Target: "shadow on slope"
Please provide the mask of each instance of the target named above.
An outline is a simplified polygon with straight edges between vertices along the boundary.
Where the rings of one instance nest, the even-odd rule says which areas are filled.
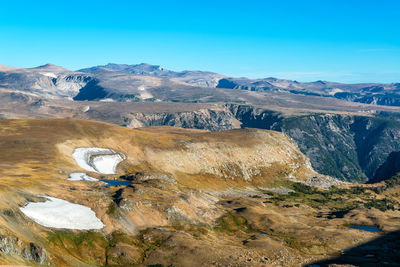
[[[99,85],[98,86],[99,81],[95,79],[90,81],[85,85],[85,86],[81,88],[78,94],[74,97],[73,96],[73,100],[78,101],[82,101],[86,100],[90,101],[104,99],[107,95],[107,93],[104,88]]]
[[[374,183],[386,180],[394,176],[398,173],[400,172],[400,151],[396,151],[398,152],[391,152],[384,163],[378,168],[373,178],[374,179],[371,179],[370,183]]]
[[[400,266],[400,230],[388,233],[368,242],[355,247],[350,248],[346,250],[339,256],[328,259],[315,262],[304,265],[305,266],[335,266],[335,264],[343,264],[341,265],[349,264],[357,266]]]

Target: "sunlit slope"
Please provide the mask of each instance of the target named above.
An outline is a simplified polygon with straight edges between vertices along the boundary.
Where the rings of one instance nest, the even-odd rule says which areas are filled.
[[[202,184],[207,181],[214,185],[219,183],[209,180],[214,178],[221,182],[244,184],[250,183],[265,184],[278,177],[294,178],[303,180],[314,175],[305,156],[299,152],[295,144],[282,133],[260,130],[234,130],[223,132],[211,132],[179,129],[167,127],[146,128],[134,130],[103,123],[82,120],[68,119],[45,119],[41,120],[6,120],[0,121],[0,164],[5,167],[0,170],[3,177],[22,177],[30,182],[46,170],[49,174],[39,179],[59,178],[65,177],[65,173],[80,170],[71,156],[76,147],[106,147],[123,153],[128,157],[119,167],[119,173],[142,171],[155,171],[171,175],[182,182],[191,184],[195,182]]]
[[[308,160],[298,149],[294,142],[284,134],[272,131],[247,129],[213,132],[166,127],[131,129],[104,123],[73,119],[0,120],[0,198],[0,236],[3,241],[0,248],[8,247],[13,250],[0,251],[0,264],[14,264],[62,266],[102,266],[111,262],[115,264],[136,263],[146,265],[161,263],[168,267],[172,260],[168,255],[177,254],[180,261],[176,266],[184,266],[194,255],[186,252],[197,246],[193,253],[203,261],[221,261],[227,265],[237,260],[229,257],[233,254],[236,258],[245,253],[253,260],[267,261],[274,265],[294,266],[293,262],[311,262],[356,244],[355,240],[369,240],[379,234],[365,234],[342,226],[346,224],[376,225],[385,231],[397,230],[395,220],[398,216],[397,205],[398,188],[377,186],[361,188],[345,185],[327,190],[318,190],[292,181],[310,182],[333,181],[313,171]],[[104,174],[104,166],[93,164],[93,169],[77,162],[82,151],[92,151],[87,160],[95,160],[96,153],[120,153],[122,161],[118,165],[115,174]],[[104,187],[105,183],[97,180],[124,180],[132,185],[117,187]],[[82,173],[96,179],[87,181],[67,180],[71,173]],[[67,220],[75,217],[68,213],[74,208],[79,208],[85,219],[73,222]],[[344,212],[344,217],[329,218],[339,210]],[[238,259],[244,266],[249,258]],[[48,214],[43,224],[39,221]]]
[[[257,186],[268,186],[288,179],[305,181],[319,175],[311,169],[308,160],[291,140],[283,134],[278,132],[252,129],[233,130],[224,132],[212,132],[165,127],[142,128],[134,130],[109,124],[84,120],[68,119],[26,119],[22,120],[0,120],[0,198],[0,235],[8,241],[7,246],[15,249],[15,253],[6,253],[0,264],[21,263],[53,263],[59,266],[80,264],[84,261],[98,264],[104,260],[104,248],[92,249],[97,255],[85,255],[72,249],[65,250],[52,235],[56,234],[55,229],[37,223],[23,214],[20,208],[29,203],[38,203],[44,201],[40,196],[56,197],[60,203],[72,203],[82,205],[91,209],[105,227],[95,231],[102,233],[93,246],[102,246],[103,235],[108,235],[117,231],[134,234],[143,229],[171,224],[177,218],[171,215],[177,212],[193,223],[212,223],[224,212],[216,208],[217,196]],[[80,167],[72,156],[76,148],[108,148],[127,156],[118,166],[116,174],[107,175],[88,171]],[[133,187],[128,187],[122,191],[104,188],[102,182],[84,182],[67,180],[70,173],[82,172],[99,179],[113,179],[122,176],[133,177],[140,182]],[[181,198],[182,193],[188,196],[185,202]],[[146,202],[156,203],[156,206],[147,206]],[[24,253],[27,249],[31,254]],[[35,258],[31,255],[40,255]]]

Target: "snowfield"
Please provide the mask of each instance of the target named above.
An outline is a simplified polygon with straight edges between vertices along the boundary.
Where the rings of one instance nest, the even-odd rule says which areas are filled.
[[[81,110],[84,112],[88,112],[90,110],[90,106],[86,106]]]
[[[72,155],[75,160],[80,167],[86,170],[103,174],[116,174],[116,169],[119,163],[126,158],[124,154],[115,151],[110,149],[100,148],[76,148]]]
[[[41,73],[42,75],[53,78],[57,78],[58,76],[54,73]]]
[[[44,202],[34,203],[36,202],[30,202],[20,209],[25,215],[37,223],[45,227],[69,229],[83,230],[100,229],[104,227],[104,224],[97,218],[95,213],[88,207],[78,204],[74,204],[64,200],[52,197],[44,197],[48,200]]]
[[[69,178],[66,180],[75,181],[99,181],[98,179],[91,177],[84,173],[70,173]]]

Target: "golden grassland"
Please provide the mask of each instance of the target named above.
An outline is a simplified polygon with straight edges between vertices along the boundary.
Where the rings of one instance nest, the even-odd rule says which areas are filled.
[[[40,201],[39,195],[49,195],[91,207],[107,226],[102,232],[108,235],[124,226],[113,216],[107,213],[113,205],[112,196],[115,192],[102,188],[101,184],[94,185],[89,183],[79,182],[72,183],[66,179],[71,171],[82,171],[76,164],[71,155],[75,147],[107,147],[126,154],[128,159],[119,166],[120,174],[133,174],[137,172],[156,172],[169,175],[178,181],[175,190],[193,191],[189,188],[215,190],[252,185],[252,181],[245,181],[240,177],[243,166],[235,166],[228,162],[230,157],[244,157],[244,164],[251,168],[259,161],[252,159],[255,155],[232,155],[243,147],[250,154],[266,143],[275,148],[269,152],[273,153],[277,151],[280,141],[289,144],[288,139],[282,134],[269,131],[243,130],[235,130],[219,133],[196,130],[186,130],[169,127],[158,127],[134,130],[103,123],[72,119],[22,119],[20,120],[0,120],[0,172],[1,178],[0,193],[3,200],[0,204],[3,214],[0,219],[5,229],[27,242],[31,240],[46,244],[48,230],[23,217],[18,209],[28,201]],[[136,213],[131,212],[126,215],[140,227],[167,223],[160,212],[142,205]],[[264,185],[282,175],[281,163],[272,162],[263,167],[252,176],[253,182]],[[174,200],[179,202],[174,193],[168,193],[164,190],[160,190],[160,197],[141,196],[141,200],[146,200],[173,205]],[[216,161],[213,168],[218,170],[213,173],[207,173],[196,160]],[[73,252],[67,260],[63,257],[53,260],[71,262],[73,258],[80,258]],[[207,153],[217,151],[223,158],[207,158]],[[61,254],[59,246],[46,247],[56,255]],[[293,145],[294,160],[299,160],[299,154]],[[181,202],[180,208],[190,210],[190,205]],[[185,160],[188,152],[195,160]],[[191,164],[198,168],[196,172],[191,171]],[[94,177],[101,178],[100,174],[90,173]],[[139,219],[137,213],[149,219]],[[169,157],[174,157],[175,162],[169,162]],[[197,152],[206,154],[197,158]],[[137,231],[137,227],[130,227],[131,231]],[[199,144],[199,147],[189,148],[194,144]],[[184,171],[180,171],[180,165],[184,165]],[[106,178],[117,178],[116,174]],[[148,223],[152,218],[154,223]]]
[[[400,189],[396,185],[377,192],[377,186],[334,188],[327,191],[315,189],[287,180],[290,175],[302,180],[317,174],[308,167],[306,158],[285,135],[278,132],[249,129],[214,132],[163,127],[154,127],[133,130],[104,123],[72,119],[37,119],[33,120],[0,120],[0,235],[17,236],[24,245],[33,242],[46,248],[50,264],[57,266],[166,266],[173,263],[177,266],[194,266],[238,263],[243,266],[269,264],[273,266],[292,266],[337,254],[341,250],[378,237],[380,233],[366,233],[346,228],[347,224],[375,225],[386,231],[397,230]],[[87,206],[93,209],[107,227],[99,231],[78,231],[49,229],[38,225],[21,214],[18,208],[29,201],[42,201],[38,195],[49,195]],[[132,178],[135,185],[123,188],[104,188],[101,183],[73,182],[66,180],[70,172],[82,171],[71,156],[76,147],[107,147],[123,153],[128,157],[118,168],[118,175],[87,174],[97,178],[118,179],[122,175]],[[284,195],[256,189],[260,187],[286,186],[296,192]],[[35,264],[16,256],[12,257],[5,255],[0,260],[0,264]],[[258,190],[258,194],[236,195],[217,195],[232,189],[245,191],[250,187]],[[345,216],[330,218],[331,214],[342,210]],[[199,259],[193,264],[193,258]]]

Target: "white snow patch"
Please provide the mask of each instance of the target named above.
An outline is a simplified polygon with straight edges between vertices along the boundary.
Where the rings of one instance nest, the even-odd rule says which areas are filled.
[[[99,181],[98,179],[91,177],[84,173],[70,173],[69,178],[66,180],[75,181]]]
[[[90,106],[86,106],[84,107],[83,107],[82,111],[84,112],[88,112],[90,110]]]
[[[57,75],[53,73],[41,73],[42,75],[53,78],[57,78]]]
[[[146,91],[142,91],[140,94],[140,97],[143,99],[149,99],[154,97],[152,94]]]
[[[143,99],[147,99],[154,98],[154,96],[149,92],[148,92],[144,86],[139,86],[141,87],[138,87],[139,92],[140,90],[140,98]]]
[[[126,158],[123,154],[110,149],[100,148],[76,148],[72,155],[75,160],[80,167],[88,171],[90,171],[105,174],[116,174],[116,169],[119,163]]]
[[[333,95],[337,94],[335,93],[343,92],[343,90],[338,88],[333,88],[328,94],[333,96]]]
[[[20,209],[25,215],[37,223],[45,227],[69,229],[85,230],[94,229],[100,229],[104,227],[104,224],[97,218],[95,213],[88,207],[78,204],[74,204],[64,200],[52,197],[44,197],[48,200],[44,202],[34,203],[36,202],[30,202]]]

